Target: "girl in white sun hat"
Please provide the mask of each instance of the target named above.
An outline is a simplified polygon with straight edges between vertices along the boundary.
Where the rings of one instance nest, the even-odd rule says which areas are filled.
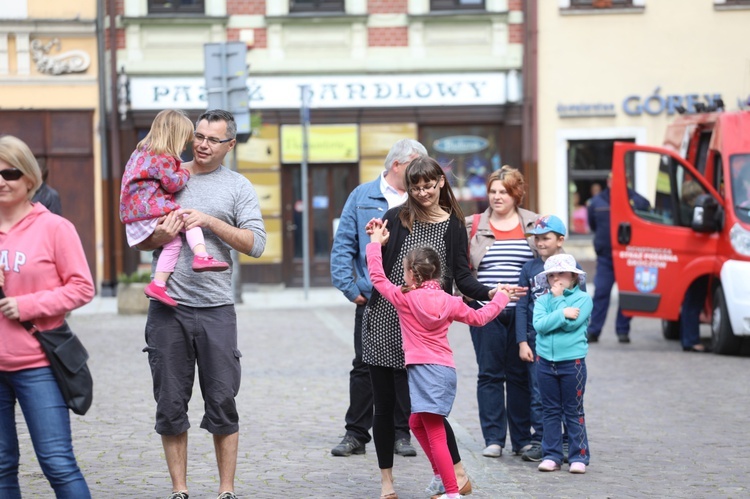
[[[550,291],[538,298],[534,309],[533,324],[536,331],[537,374],[543,410],[543,433],[542,442],[543,460],[537,468],[541,471],[559,471],[563,462],[561,425],[564,417],[569,439],[569,450],[568,457],[571,473],[584,474],[590,459],[583,404],[587,373],[585,359],[588,349],[586,331],[589,318],[593,308],[592,298],[579,288],[579,277],[586,274],[577,268],[574,256],[567,254],[557,254],[549,257],[544,264],[544,272],[550,284]]]

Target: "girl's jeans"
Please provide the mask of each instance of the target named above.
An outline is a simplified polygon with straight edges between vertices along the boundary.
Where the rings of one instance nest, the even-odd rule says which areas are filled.
[[[53,488],[58,499],[90,499],[90,492],[74,456],[71,435],[69,412],[50,368],[44,367],[11,372],[0,371],[0,496],[4,499],[21,499],[21,493],[18,479],[19,457],[19,446],[16,429],[15,414],[15,402],[18,400],[24,416],[37,458],[44,474]]]
[[[551,459],[559,465],[563,463],[562,444],[562,424],[564,420],[568,432],[569,448],[568,462],[581,462],[588,465],[590,457],[585,421],[583,402],[587,373],[585,359],[577,359],[568,361],[552,362],[539,357],[537,361],[537,373],[543,408],[543,436],[542,441],[543,459]]]

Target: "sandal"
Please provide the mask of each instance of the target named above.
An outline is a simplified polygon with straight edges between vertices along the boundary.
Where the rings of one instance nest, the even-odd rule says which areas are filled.
[[[698,344],[688,347],[683,347],[683,351],[687,352],[704,353],[710,353],[710,349],[706,347],[702,344]]]

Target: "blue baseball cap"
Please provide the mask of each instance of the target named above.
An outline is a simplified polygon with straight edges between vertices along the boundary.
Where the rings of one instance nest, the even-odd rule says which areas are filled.
[[[565,225],[559,217],[552,215],[548,215],[537,218],[532,228],[525,233],[526,236],[541,235],[550,232],[554,232],[564,236],[567,234]]]

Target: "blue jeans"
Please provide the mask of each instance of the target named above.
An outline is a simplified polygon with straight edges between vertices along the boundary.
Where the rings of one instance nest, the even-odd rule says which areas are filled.
[[[541,442],[543,434],[543,412],[537,374],[537,364],[535,342],[535,336],[528,338],[528,344],[534,354],[534,362],[527,363],[527,367],[529,376],[530,398],[530,420],[531,428],[535,431],[531,439],[536,442]]]
[[[519,356],[519,350],[515,335],[515,309],[504,309],[499,316],[483,327],[469,327],[475,351],[478,367],[477,396],[480,422],[486,446],[496,444],[505,447],[506,431],[510,429],[510,438],[513,451],[517,451],[531,442],[530,425],[530,394],[528,368]],[[473,308],[480,307],[472,301]],[[507,412],[506,409],[506,388],[507,390]]]
[[[69,412],[50,368],[44,367],[11,372],[0,371],[0,497],[4,499],[21,499],[21,493],[18,480],[19,458],[20,457],[15,418],[15,401],[20,404],[41,469],[53,488],[58,499],[90,499],[91,495],[85,480],[76,462],[72,445]]]
[[[552,460],[561,466],[563,460],[563,453],[562,423],[565,423],[568,435],[569,447],[568,459],[570,463],[581,462],[588,465],[590,457],[585,421],[583,402],[587,373],[585,359],[556,362],[551,362],[539,357],[537,363],[537,372],[543,407],[543,418],[544,432],[542,442],[543,458]]]
[[[615,281],[613,265],[613,261],[611,256],[598,255],[596,263],[596,273],[594,279],[595,290],[593,300],[593,308],[589,325],[587,329],[588,334],[595,336],[599,336],[604,325],[606,318],[610,302],[611,291]],[[618,335],[623,334],[628,334],[630,330],[630,324],[631,318],[623,315],[622,310],[618,307],[615,325],[615,330]]]

